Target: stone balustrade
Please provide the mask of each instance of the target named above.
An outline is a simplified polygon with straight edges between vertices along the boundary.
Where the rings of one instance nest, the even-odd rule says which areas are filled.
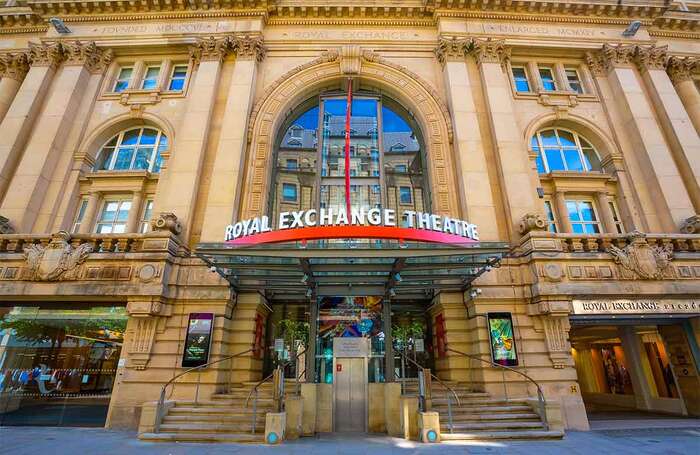
[[[157,231],[144,234],[131,233],[127,234],[70,234],[67,242],[74,248],[84,244],[89,244],[92,248],[92,253],[110,253],[169,252],[175,254],[182,254],[187,252],[187,248],[182,245],[177,237],[170,232],[162,231]],[[26,248],[32,245],[48,246],[56,236],[56,234],[0,234],[0,254],[7,253],[23,253]]]
[[[615,247],[622,249],[631,244],[632,241],[645,241],[649,246],[666,248],[674,252],[700,252],[700,235],[694,234],[645,234],[637,232],[620,234],[558,234],[542,231],[532,231],[522,237],[520,246],[525,253],[536,251],[558,251],[566,253],[604,253]]]

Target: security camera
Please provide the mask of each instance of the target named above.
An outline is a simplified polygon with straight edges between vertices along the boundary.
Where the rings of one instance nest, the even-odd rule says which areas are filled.
[[[69,34],[72,32],[71,31],[60,18],[54,17],[53,17],[49,19],[50,23],[59,34]]]
[[[217,270],[215,266],[212,266],[209,268],[210,272],[215,273],[217,272]]]
[[[641,26],[642,25],[641,21],[636,20],[630,23],[627,28],[623,31],[622,35],[626,37],[631,37],[635,35]]]

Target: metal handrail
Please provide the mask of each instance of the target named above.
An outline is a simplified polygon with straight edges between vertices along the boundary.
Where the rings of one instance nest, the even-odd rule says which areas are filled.
[[[274,376],[274,372],[269,375],[263,379],[258,382],[251,390],[248,395],[246,399],[245,406],[247,409],[250,398],[253,394],[253,392],[257,392],[258,387],[262,385],[262,384],[266,382]],[[309,347],[305,347],[300,353],[296,353],[292,358],[280,365],[276,368],[282,368],[283,370],[294,361],[296,361],[300,355],[305,354],[308,348]],[[297,380],[298,383],[298,377]]]
[[[159,431],[162,418],[162,414],[167,387],[174,383],[179,378],[193,371],[198,370],[200,374],[198,376],[195,394],[195,404],[198,400],[199,388],[201,376],[201,370],[207,367],[242,355],[253,351],[255,349],[251,348],[248,350],[213,361],[207,363],[199,366],[190,368],[173,377],[162,387],[156,410],[156,421],[154,427],[154,432],[158,433]],[[229,376],[229,389],[230,387],[230,374]]]
[[[446,351],[450,351],[468,358],[477,360],[495,367],[500,368],[504,371],[511,371],[523,377],[536,386],[540,413],[545,429],[548,430],[549,428],[546,412],[546,401],[541,386],[532,378],[528,375],[511,367],[499,364],[491,360],[485,360],[478,356],[472,354],[468,354],[457,350],[446,347]],[[504,384],[506,388],[505,375],[503,380]]]
[[[461,403],[457,394],[453,389],[446,384],[431,371],[430,376],[434,379],[453,395],[457,403],[457,405],[461,407]],[[394,352],[396,352],[411,363],[422,371],[424,372],[425,368],[409,357],[403,352],[398,350]]]

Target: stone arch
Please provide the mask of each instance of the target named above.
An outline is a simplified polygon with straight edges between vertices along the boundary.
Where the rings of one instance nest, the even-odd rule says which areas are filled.
[[[328,51],[318,58],[291,70],[270,85],[252,109],[248,130],[248,145],[245,163],[245,173],[237,203],[240,219],[262,215],[268,203],[268,184],[271,172],[274,143],[278,130],[289,112],[299,103],[324,89],[338,86],[339,81],[346,77],[341,70],[341,57],[338,51]],[[452,127],[447,106],[430,84],[414,73],[369,51],[365,51],[360,54],[361,68],[357,78],[364,84],[377,88],[401,104],[412,114],[421,130],[426,148],[428,178],[434,213],[462,216],[459,201],[456,171],[452,149]]]
[[[75,156],[76,159],[86,162],[90,165],[94,165],[99,151],[104,143],[121,131],[133,127],[150,126],[161,130],[168,138],[169,149],[173,150],[175,131],[170,122],[160,116],[149,113],[144,113],[138,117],[126,113],[111,118],[103,122],[93,129],[92,133],[84,138]]]
[[[601,161],[605,161],[606,158],[620,156],[619,149],[613,140],[598,126],[586,118],[576,115],[570,114],[563,117],[552,113],[548,113],[540,116],[532,120],[525,130],[525,137],[523,138],[529,151],[530,148],[530,141],[533,135],[539,130],[551,127],[560,127],[574,131],[590,142],[598,153]]]

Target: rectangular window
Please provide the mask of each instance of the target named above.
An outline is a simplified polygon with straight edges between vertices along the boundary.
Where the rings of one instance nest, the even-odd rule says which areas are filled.
[[[126,90],[129,86],[133,72],[133,67],[121,67],[119,70],[118,75],[113,88],[113,92],[117,93]]]
[[[407,171],[407,165],[405,164],[398,164],[394,166],[394,171],[398,173],[406,173]]]
[[[515,84],[516,92],[530,92],[530,87],[527,75],[526,69],[523,67],[512,67],[512,72]]]
[[[577,200],[567,200],[566,203],[569,219],[571,222],[573,232],[583,234],[596,234],[601,232],[599,222],[594,209],[593,203],[589,201]]]
[[[88,199],[82,199],[80,202],[79,208],[77,213],[75,219],[71,232],[74,233],[78,233],[79,230],[84,218],[85,213],[88,203]]]
[[[556,234],[557,230],[556,222],[553,209],[552,208],[551,201],[545,200],[544,204],[545,206],[545,211],[547,219],[548,226],[548,230]]]
[[[110,201],[105,201],[95,230],[96,233],[125,233],[129,212],[131,208],[131,200],[112,200]]]
[[[400,186],[402,187],[399,187],[400,197],[400,203],[403,204],[411,204],[412,202],[412,196],[411,187],[404,186]]]
[[[609,201],[608,203],[610,208],[615,226],[616,232],[620,234],[624,233],[624,226],[618,212],[616,205],[613,201]]]
[[[187,75],[188,65],[175,65],[172,70],[168,86],[168,91],[183,91]]]
[[[580,94],[584,93],[583,86],[580,79],[578,71],[574,68],[566,68],[565,71],[568,84],[571,90]]]
[[[556,91],[557,89],[555,80],[552,69],[547,67],[540,67],[539,72],[543,88],[546,91]]]
[[[282,196],[284,202],[297,202],[297,185],[288,183],[283,183]]]
[[[286,162],[286,169],[289,170],[294,170],[298,169],[298,160],[296,159],[287,159]]]
[[[144,75],[141,88],[145,90],[153,90],[157,88],[158,84],[159,77],[160,71],[160,66],[148,66]]]
[[[140,233],[145,233],[149,231],[151,216],[152,218],[153,204],[153,200],[146,200],[144,207],[143,214],[140,225],[139,230]]]

